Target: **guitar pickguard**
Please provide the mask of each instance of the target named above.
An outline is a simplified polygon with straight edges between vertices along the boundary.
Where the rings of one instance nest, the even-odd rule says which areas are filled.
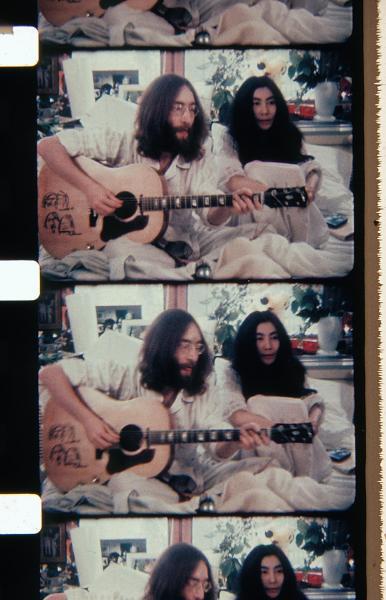
[[[130,221],[126,222],[119,221],[114,217],[105,217],[104,220],[102,230],[100,236],[102,241],[106,242],[112,240],[129,233],[145,229],[148,223],[149,219],[147,216],[139,215]]]
[[[139,453],[132,455],[127,455],[123,453],[120,449],[112,449],[108,451],[109,453],[109,461],[106,467],[107,472],[112,475],[112,474],[121,472],[132,467],[143,464],[149,463],[154,459],[155,450],[151,449],[146,449]]]

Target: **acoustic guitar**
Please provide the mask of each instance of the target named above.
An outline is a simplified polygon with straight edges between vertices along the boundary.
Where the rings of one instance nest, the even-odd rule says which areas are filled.
[[[162,181],[156,171],[147,165],[135,164],[117,168],[110,168],[85,157],[79,157],[74,160],[84,172],[115,194],[124,204],[111,215],[102,217],[91,211],[85,195],[78,189],[59,176],[46,165],[42,166],[38,180],[39,193],[38,204],[39,238],[41,243],[54,258],[61,258],[76,250],[100,249],[110,240],[123,236],[135,242],[143,244],[155,242],[163,235],[168,224],[168,211],[217,207],[231,207],[233,198],[231,194],[204,195],[164,195]],[[272,208],[293,207],[306,207],[308,203],[305,187],[296,188],[271,188],[253,195],[259,202]]]
[[[73,18],[82,17],[101,17],[107,8],[123,2],[132,8],[143,11],[150,10],[157,4],[157,0],[39,0],[39,9],[44,16],[52,25],[61,26]]]
[[[79,484],[104,483],[114,474],[128,469],[139,475],[147,478],[156,476],[166,469],[172,458],[171,448],[176,444],[184,444],[213,443],[221,441],[239,441],[240,429],[212,430],[172,430],[169,412],[158,399],[140,398],[124,401],[114,401],[100,391],[85,387],[79,387],[78,393],[91,410],[112,426],[120,435],[120,443],[105,450],[98,450],[89,442],[82,424],[51,399],[48,401],[43,417],[41,442],[45,469],[49,478],[63,492],[69,491]],[[277,443],[312,443],[314,433],[310,422],[295,424],[276,424],[267,432],[272,440]]]

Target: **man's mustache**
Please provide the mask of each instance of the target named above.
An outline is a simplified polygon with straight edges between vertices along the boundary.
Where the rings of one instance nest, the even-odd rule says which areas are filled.
[[[187,362],[189,363],[180,364],[179,367],[181,369],[187,368],[191,368],[193,369],[196,365],[198,363],[194,362]]]
[[[185,132],[189,133],[191,132],[191,128],[189,127],[174,127],[173,130],[176,133],[181,132]]]

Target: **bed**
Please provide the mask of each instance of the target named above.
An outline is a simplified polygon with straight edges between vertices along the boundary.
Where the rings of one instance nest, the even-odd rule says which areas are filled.
[[[307,151],[321,162],[323,177],[315,202],[325,218],[336,212],[348,216],[348,235],[339,236],[339,232],[331,231],[327,244],[321,249],[316,249],[304,242],[290,243],[284,236],[266,232],[251,242],[239,238],[209,264],[213,280],[225,280],[241,278],[262,279],[276,279],[306,277],[344,277],[352,271],[354,254],[353,228],[354,202],[350,187],[352,152],[351,146],[325,146],[307,143]],[[40,264],[43,276],[52,280],[85,281],[194,281],[196,267],[201,261],[176,268],[170,259],[163,264],[156,260],[150,263],[146,255],[142,256],[140,244],[135,251],[129,249],[123,238],[108,242],[104,250],[78,250],[61,259],[55,259],[42,247],[40,254]],[[84,127],[108,124],[119,129],[124,121],[129,129],[133,124],[136,105],[107,95],[95,103],[94,108],[82,117],[81,122]],[[219,151],[219,141],[225,130],[221,125],[213,124],[209,142],[215,156]]]
[[[309,384],[323,396],[325,404],[325,413],[319,436],[327,451],[339,447],[346,447],[352,455],[341,463],[334,464],[331,474],[320,483],[309,477],[295,477],[285,470],[267,462],[267,467],[255,475],[247,472],[238,473],[230,478],[225,486],[215,486],[212,496],[217,513],[253,512],[272,513],[295,512],[301,510],[343,510],[349,508],[355,499],[355,434],[353,422],[354,408],[353,386],[351,381],[341,381],[310,379]],[[158,496],[155,502],[150,496],[119,492],[115,497],[108,485],[92,484],[77,486],[67,493],[60,492],[47,478],[42,464],[42,497],[43,509],[48,512],[75,513],[82,515],[121,514],[128,512],[135,514],[194,514],[199,510],[200,497],[195,497],[187,501],[175,503]],[[123,365],[128,352],[138,352],[141,341],[112,331],[105,333],[85,354],[85,358],[94,359],[109,356]],[[224,383],[222,372],[226,360],[216,360],[216,374],[219,391]],[[43,391],[40,397],[41,409],[44,410],[45,395]]]
[[[338,43],[346,41],[352,33],[352,3],[345,0],[329,0],[326,8],[322,15],[314,15],[306,9],[290,8],[279,0],[259,0],[252,6],[237,4],[227,9],[196,28],[190,28],[185,33],[175,34],[173,27],[161,17],[148,11],[142,12],[129,7],[123,3],[108,9],[102,17],[77,17],[60,26],[52,26],[42,14],[39,15],[39,28],[40,38],[43,43],[87,48],[108,46],[113,47],[131,46],[188,47],[204,45],[197,42],[196,33],[205,30],[210,36],[202,38],[207,46],[252,45],[287,45],[293,43]]]

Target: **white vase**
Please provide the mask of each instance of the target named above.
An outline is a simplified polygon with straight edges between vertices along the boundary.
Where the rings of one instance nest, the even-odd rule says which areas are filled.
[[[329,316],[325,317],[322,317],[318,323],[318,337],[319,349],[324,352],[335,352],[337,347],[338,342],[341,334],[341,330],[342,326],[340,317],[334,316]]]
[[[322,557],[323,581],[323,587],[336,588],[341,587],[341,580],[346,570],[346,555],[344,550],[339,549],[326,550]]]
[[[316,85],[315,90],[315,108],[316,112],[315,119],[327,121],[335,120],[333,114],[338,98],[338,87],[336,82],[326,81]]]

